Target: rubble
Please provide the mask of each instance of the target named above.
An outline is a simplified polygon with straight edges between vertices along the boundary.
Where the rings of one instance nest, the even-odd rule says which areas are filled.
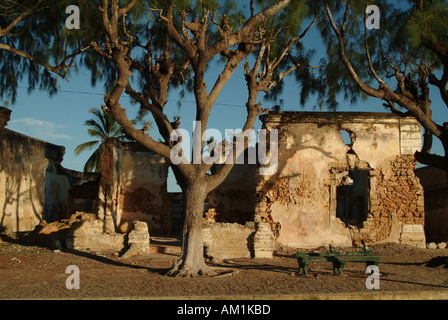
[[[448,243],[446,242],[434,243],[436,242],[431,242],[426,244],[426,248],[429,249],[433,250],[436,249],[446,249],[448,245]]]
[[[121,258],[127,258],[138,255],[143,254],[149,253],[150,249],[150,236],[148,230],[148,226],[146,222],[138,221],[134,221],[133,224],[132,230],[127,236],[127,249]]]
[[[437,247],[438,247],[436,243],[432,242],[430,243],[429,243],[426,245],[427,249],[437,249]]]

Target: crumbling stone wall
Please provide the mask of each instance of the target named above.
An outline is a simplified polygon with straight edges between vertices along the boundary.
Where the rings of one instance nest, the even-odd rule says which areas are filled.
[[[286,207],[290,201],[295,201],[295,202],[306,199],[299,193],[303,189],[299,187],[296,189],[298,197],[294,197],[294,194],[291,194],[289,188],[290,182],[289,178],[280,176],[270,180],[266,180],[259,176],[258,176],[258,189],[256,195],[258,201],[256,209],[256,214],[255,216],[258,222],[268,223],[270,226],[275,236],[278,237],[281,227],[280,222],[274,220],[271,214],[273,208],[275,211],[275,203],[279,204]]]
[[[419,181],[414,172],[417,163],[414,157],[410,155],[400,155],[385,165],[376,172],[375,179],[374,193],[370,197],[371,208],[370,209],[371,214],[361,229],[352,230],[352,238],[358,243],[364,240],[369,242],[392,241],[403,243],[407,239],[402,239],[403,226],[410,225],[424,225],[424,200],[423,189]],[[422,241],[416,245],[423,247],[425,239],[421,235],[414,235]]]
[[[150,234],[169,234],[171,230],[171,217],[170,202],[167,192],[167,186],[168,164],[160,157],[134,143],[123,143],[113,139],[104,141],[101,156],[101,177],[99,186],[98,217],[106,221],[106,229],[110,232],[128,232],[132,226],[132,222],[137,220],[147,222]]]
[[[146,222],[134,221],[128,234],[118,233],[110,233],[104,232],[106,221],[99,219],[95,214],[83,213],[77,213],[72,218],[76,217],[67,230],[64,230],[65,236],[63,240],[67,248],[83,251],[98,252],[112,252],[122,254],[121,258],[128,258],[137,255],[148,253],[150,244],[150,236],[148,232],[148,228]]]
[[[287,246],[312,247],[331,244],[345,246],[365,240],[369,243],[383,241],[403,242],[409,241],[418,246],[424,246],[423,227],[409,228],[408,226],[423,226],[424,221],[423,198],[422,188],[414,173],[416,163],[412,155],[421,145],[421,128],[414,118],[401,118],[389,113],[344,113],[272,112],[262,118],[264,127],[270,130],[275,129],[279,130],[279,171],[273,176],[257,176],[257,196],[254,221],[269,222],[275,234],[277,243]],[[359,212],[366,211],[362,219],[341,218],[341,212],[349,212],[344,200],[357,202]],[[353,188],[366,189],[356,200],[342,197],[346,189],[353,193]],[[344,141],[342,134],[345,130],[351,141]],[[360,179],[355,182],[357,176],[363,176],[365,180]]]
[[[390,162],[390,167],[381,170],[382,174],[378,176],[376,189],[378,205],[377,211],[389,216],[396,214],[398,222],[404,224],[424,224],[424,205],[423,188],[420,184],[419,180],[414,173],[417,163],[414,157],[409,155],[398,156]]]

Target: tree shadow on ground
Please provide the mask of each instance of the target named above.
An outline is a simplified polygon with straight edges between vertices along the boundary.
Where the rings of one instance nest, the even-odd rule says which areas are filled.
[[[161,275],[165,275],[171,268],[155,268],[138,265],[133,264],[115,260],[102,256],[87,252],[71,249],[65,249],[64,252],[72,254],[81,257],[94,260],[102,263],[120,267],[124,267],[133,269],[142,270],[146,270],[149,272],[156,273]]]
[[[45,241],[41,241],[35,242],[29,241],[25,238],[19,237],[13,237],[9,235],[5,234],[0,234],[0,238],[2,242],[7,243],[28,247],[36,247],[45,249],[50,250],[59,250],[62,252],[93,260],[106,264],[121,267],[123,267],[140,270],[146,270],[153,273],[164,275],[171,269],[169,268],[154,268],[128,263],[124,261],[119,261],[112,259],[99,255],[93,253],[67,248],[60,249],[56,248],[52,245]]]
[[[426,267],[436,268],[441,267],[448,268],[448,256],[439,256],[434,258],[433,258],[425,263],[424,263]]]
[[[439,288],[448,289],[448,286],[444,285],[436,284],[432,284],[417,282],[404,280],[392,279],[388,278],[380,277],[380,281],[383,282],[399,283],[403,284],[416,285],[430,287]],[[366,278],[365,276],[356,276],[356,275],[352,277],[359,278],[367,279]]]
[[[297,272],[297,268],[293,267],[282,266],[273,264],[244,262],[238,261],[227,260],[219,263],[209,263],[210,266],[222,269],[243,270],[250,270],[267,271],[286,274],[286,275],[290,275],[295,272]]]

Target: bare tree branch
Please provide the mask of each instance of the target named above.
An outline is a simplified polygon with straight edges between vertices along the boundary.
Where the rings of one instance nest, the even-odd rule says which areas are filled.
[[[339,51],[339,56],[350,76],[362,91],[370,96],[381,99],[386,101],[395,103],[409,110],[423,126],[429,130],[434,135],[439,137],[443,135],[443,131],[440,126],[433,122],[431,118],[421,109],[419,102],[412,99],[409,95],[403,94],[398,94],[392,90],[389,86],[381,84],[379,89],[375,89],[366,84],[359,76],[347,56],[345,49],[343,34],[336,25],[327,2],[324,4],[325,8],[331,26],[338,39]],[[399,78],[399,74],[396,69],[397,80]],[[348,14],[346,10],[345,15]]]

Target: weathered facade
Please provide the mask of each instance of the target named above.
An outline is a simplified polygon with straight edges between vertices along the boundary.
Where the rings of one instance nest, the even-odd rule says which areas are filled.
[[[31,231],[43,220],[50,222],[66,218],[69,204],[68,197],[68,192],[72,187],[95,177],[63,168],[61,164],[66,148],[20,134],[4,127],[9,119],[10,109],[0,108],[0,216],[0,228],[6,232],[20,232]]]
[[[262,117],[264,127],[269,130],[277,129],[279,133],[279,168],[274,176],[257,176],[257,201],[255,211],[255,221],[269,222],[277,236],[277,243],[288,246],[309,247],[332,244],[349,246],[362,240],[372,243],[384,241],[405,243],[425,247],[425,240],[423,231],[424,217],[424,206],[423,189],[414,173],[416,162],[412,154],[421,148],[421,125],[413,118],[401,118],[390,113],[362,113],[274,112]],[[350,137],[344,142],[343,131]]]
[[[125,233],[129,231],[133,221],[147,221],[150,234],[171,234],[171,204],[167,192],[168,165],[163,158],[143,148],[135,143],[124,143],[114,139],[104,141],[101,156],[101,178],[99,184],[99,200],[97,213],[99,218],[106,220],[106,229],[111,232],[120,232]]]
[[[113,139],[105,141],[101,156],[102,163],[101,174],[76,172],[62,167],[61,163],[66,149],[4,128],[10,117],[10,110],[0,107],[0,195],[0,231],[9,233],[33,231],[33,235],[43,233],[39,231],[49,223],[75,216],[80,217],[77,221],[70,219],[71,228],[65,233],[64,245],[70,248],[82,250],[114,250],[133,249],[126,254],[130,255],[140,252],[146,252],[149,247],[149,238],[148,225],[154,233],[170,234],[171,225],[170,203],[166,194],[167,165],[162,159],[132,143],[126,144]],[[45,228],[45,235],[51,228],[51,232],[58,232],[58,224]],[[79,212],[87,212],[80,216]]]
[[[75,224],[69,231],[66,241],[68,247],[78,250],[109,251],[125,251],[123,257],[149,252],[150,235],[169,235],[171,231],[171,215],[170,200],[167,193],[167,183],[168,165],[162,158],[134,143],[121,142],[115,139],[104,139],[100,157],[100,175],[98,183],[87,183],[71,190],[70,193],[78,204],[94,204],[93,213]],[[97,201],[91,201],[94,197]]]

